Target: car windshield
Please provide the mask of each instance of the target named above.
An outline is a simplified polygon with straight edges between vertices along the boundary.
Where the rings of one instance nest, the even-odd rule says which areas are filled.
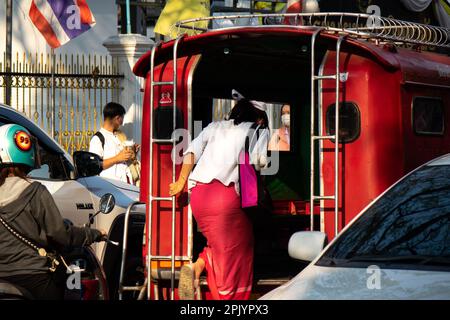
[[[414,172],[395,186],[368,208],[336,241],[322,256],[317,265],[337,266],[373,264],[410,265],[429,265],[450,266],[450,165],[426,166]]]

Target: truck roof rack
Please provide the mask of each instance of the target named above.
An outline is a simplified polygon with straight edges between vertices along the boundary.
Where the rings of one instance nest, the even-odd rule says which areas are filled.
[[[246,26],[245,22],[252,21],[247,26],[258,27],[280,27],[280,26],[300,28],[323,27],[325,32],[345,34],[351,37],[368,41],[383,42],[393,42],[403,46],[408,44],[435,47],[450,48],[450,29],[443,27],[434,26],[365,14],[351,13],[339,13],[331,12],[329,13],[303,13],[263,14],[244,14],[220,16],[213,16],[180,21],[173,25],[176,31],[177,37],[183,34],[198,34],[211,31],[235,28]]]

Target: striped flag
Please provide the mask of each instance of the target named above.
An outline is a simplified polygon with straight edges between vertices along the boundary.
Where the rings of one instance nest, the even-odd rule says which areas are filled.
[[[90,29],[95,25],[95,19],[85,0],[31,0],[31,4],[29,14],[32,22],[44,37],[49,45],[53,48],[57,48]]]

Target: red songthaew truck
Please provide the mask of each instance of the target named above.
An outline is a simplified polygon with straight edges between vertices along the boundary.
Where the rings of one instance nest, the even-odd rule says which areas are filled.
[[[157,44],[138,61],[133,72],[145,80],[142,132],[142,165],[141,200],[147,204],[146,232],[144,249],[147,277],[145,291],[150,299],[175,299],[179,267],[195,259],[205,242],[192,217],[187,191],[179,197],[169,197],[169,184],[178,177],[181,164],[171,158],[180,158],[178,145],[190,139],[186,136],[181,140],[171,134],[176,129],[184,129],[192,138],[211,121],[222,119],[232,106],[231,91],[235,88],[247,98],[267,102],[271,130],[277,129],[281,104],[291,105],[290,151],[269,151],[276,172],[264,178],[274,209],[261,215],[254,221],[255,244],[254,296],[284,282],[298,273],[305,264],[290,258],[287,252],[287,242],[292,233],[303,230],[321,230],[331,239],[363,208],[400,177],[421,164],[439,155],[450,152],[450,132],[447,127],[450,122],[450,34],[448,29],[359,14],[343,13],[317,13],[313,14],[279,14],[244,16],[257,22],[250,26],[237,26],[238,16],[193,19],[176,24],[179,36],[175,39]],[[202,285],[201,298],[208,298],[207,287]],[[336,127],[339,134],[336,142]]]

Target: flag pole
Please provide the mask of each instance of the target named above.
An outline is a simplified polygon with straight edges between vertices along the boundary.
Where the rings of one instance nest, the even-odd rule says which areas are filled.
[[[55,55],[54,48],[51,48],[51,89],[52,93],[51,104],[51,133],[52,139],[55,139]]]
[[[130,11],[130,0],[126,0],[126,24],[127,34],[130,34],[131,32],[131,28]]]
[[[12,93],[11,84],[11,72],[12,50],[12,25],[13,5],[12,0],[6,0],[6,37],[5,66],[5,70],[7,74],[5,78],[5,101],[7,105],[11,105],[11,91]]]

